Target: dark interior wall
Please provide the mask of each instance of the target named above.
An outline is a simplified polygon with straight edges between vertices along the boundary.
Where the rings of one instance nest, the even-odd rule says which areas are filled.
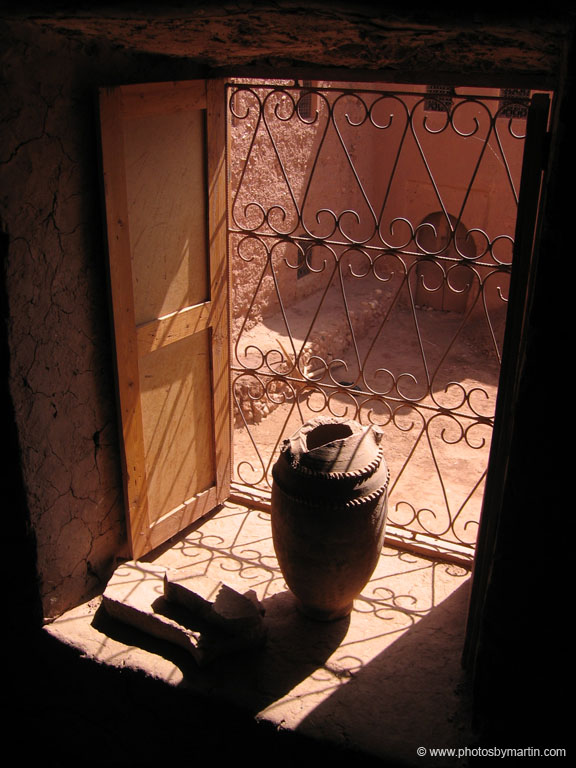
[[[528,735],[533,746],[567,746],[571,726],[565,702],[570,687],[567,674],[573,638],[565,625],[570,586],[573,582],[572,555],[562,543],[568,509],[571,452],[566,450],[565,435],[570,433],[573,417],[563,405],[565,392],[572,377],[570,363],[574,323],[571,280],[562,278],[573,251],[571,224],[574,214],[573,174],[576,167],[573,117],[575,98],[576,53],[573,40],[562,67],[542,202],[542,228],[539,239],[532,300],[526,318],[526,344],[511,422],[512,434],[502,506],[484,550],[485,573],[475,586],[480,599],[475,607],[479,620],[474,675],[477,710],[487,743],[526,744]]]
[[[531,80],[536,76],[553,72],[558,64],[568,14],[561,8],[571,3],[551,0],[546,5],[508,8],[506,3],[485,2],[474,8],[438,0],[434,3],[367,0],[356,2],[349,0],[313,1],[285,0],[281,2],[253,1],[213,3],[208,0],[189,0],[179,3],[139,0],[135,2],[111,4],[58,2],[48,12],[42,3],[33,15],[36,22],[67,34],[80,34],[87,39],[104,39],[127,48],[181,58],[193,58],[214,67],[267,65],[273,70],[293,65],[362,70],[376,72],[387,70],[401,80],[408,81],[417,73],[418,78],[440,78],[451,75],[530,76]]]
[[[125,538],[125,527],[119,461],[106,276],[106,257],[100,197],[96,90],[99,85],[130,81],[192,77],[198,74],[199,66],[153,55],[122,52],[108,43],[63,37],[32,25],[12,23],[2,29],[3,70],[2,91],[2,196],[0,214],[4,236],[3,272],[6,345],[10,359],[9,375],[12,415],[7,422],[17,427],[17,439],[28,518],[26,529],[27,550],[35,540],[43,616],[53,616],[91,596],[108,576]],[[14,496],[6,511],[10,517],[19,516]]]

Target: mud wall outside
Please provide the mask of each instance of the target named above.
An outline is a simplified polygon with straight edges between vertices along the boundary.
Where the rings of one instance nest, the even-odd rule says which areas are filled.
[[[257,338],[244,335],[256,326],[267,327],[267,319],[286,332],[291,309],[298,304],[302,313],[313,313],[308,301],[306,311],[300,303],[315,294],[317,306],[329,290],[338,292],[339,274],[348,297],[348,313],[358,339],[383,320],[388,304],[383,299],[383,286],[390,294],[392,285],[364,283],[361,296],[355,295],[354,275],[370,274],[370,258],[374,275],[407,269],[416,304],[427,308],[472,313],[474,323],[485,323],[484,311],[500,317],[505,313],[509,279],[505,268],[511,264],[526,122],[525,114],[512,120],[497,116],[504,107],[499,89],[455,89],[446,104],[426,98],[424,86],[315,81],[306,81],[299,91],[290,80],[271,79],[266,83],[239,77],[229,89],[230,221],[234,233],[230,239],[233,363],[245,367]],[[299,338],[275,345],[275,364],[289,370],[293,354],[300,374],[343,355],[353,342],[347,318],[343,311],[330,320],[330,333],[322,322],[314,326],[301,347]],[[234,426],[258,423],[281,402],[281,398],[263,397],[257,384],[241,376],[234,386]],[[428,251],[448,258],[442,267],[413,255]],[[399,250],[401,257],[386,264],[384,243]],[[450,246],[446,213],[457,230]],[[399,303],[408,303],[408,291],[399,294]],[[378,219],[379,236],[372,236]],[[281,384],[269,382],[273,392]],[[461,265],[463,253],[470,261]],[[341,267],[334,273],[337,258]]]
[[[347,83],[309,82],[313,88],[335,87],[343,90],[332,103],[335,121],[327,127],[327,100],[324,95],[310,94],[310,114],[298,119],[299,100],[304,92],[290,90],[290,81],[270,80],[270,84],[284,91],[265,90],[252,81],[252,91],[245,80],[237,80],[240,88],[231,99],[233,111],[230,126],[231,227],[246,230],[232,238],[231,259],[234,293],[233,323],[236,333],[242,325],[248,328],[279,311],[278,293],[286,307],[325,287],[327,272],[320,267],[326,257],[331,270],[330,253],[314,247],[306,255],[311,267],[303,274],[294,268],[304,260],[305,249],[265,237],[275,231],[291,237],[307,232],[322,238],[341,219],[342,232],[361,243],[368,242],[374,215],[379,218],[386,200],[380,228],[381,236],[392,248],[406,244],[407,252],[423,248],[433,253],[442,249],[441,230],[447,229],[444,208],[458,227],[457,245],[461,252],[484,263],[511,263],[517,205],[526,119],[492,119],[502,105],[498,88],[473,91],[478,101],[461,102],[449,119],[444,111],[427,110],[422,86],[390,86],[401,95],[376,100],[377,107],[369,116],[366,107],[374,100],[369,83]],[[415,228],[429,220],[439,230],[436,238],[431,227],[422,229],[411,241],[410,225]],[[437,304],[439,292],[423,295],[423,303]],[[414,112],[412,130],[406,131],[406,114]],[[358,89],[358,95],[345,96],[347,89]],[[458,95],[471,92],[467,88],[458,88]],[[488,295],[488,304],[502,302]],[[347,241],[337,230],[332,237]],[[373,244],[380,249],[383,243],[376,238]],[[454,295],[452,305],[463,304]]]

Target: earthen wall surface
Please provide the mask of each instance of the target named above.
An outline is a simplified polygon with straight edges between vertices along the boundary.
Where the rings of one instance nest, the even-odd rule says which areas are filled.
[[[9,307],[7,326],[11,354],[10,385],[16,420],[31,524],[36,542],[39,577],[45,616],[51,616],[89,596],[107,578],[118,554],[124,551],[125,526],[114,383],[113,352],[108,305],[106,247],[103,224],[99,170],[96,91],[99,86],[125,79],[174,77],[174,67],[167,71],[98,42],[80,42],[15,24],[3,29],[4,67],[2,138],[2,180],[1,223],[8,240],[8,257],[4,269]],[[194,75],[193,66],[184,76]]]

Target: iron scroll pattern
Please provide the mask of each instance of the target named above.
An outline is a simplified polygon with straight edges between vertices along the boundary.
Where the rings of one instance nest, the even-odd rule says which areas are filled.
[[[392,473],[389,521],[398,528],[469,546],[475,541],[493,422],[512,258],[525,121],[502,116],[503,102],[491,95],[457,95],[430,108],[431,94],[422,90],[400,91],[236,82],[228,87],[230,165],[229,238],[234,303],[232,384],[236,430],[235,480],[246,487],[266,490],[282,439],[311,417],[322,413],[377,424],[385,430]]]

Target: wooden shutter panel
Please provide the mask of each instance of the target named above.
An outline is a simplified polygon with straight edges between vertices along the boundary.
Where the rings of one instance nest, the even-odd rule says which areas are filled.
[[[100,90],[100,113],[111,291],[129,537],[134,558],[141,557],[220,504],[229,494],[231,463],[231,431],[229,381],[228,277],[226,243],[225,101],[223,81],[214,80],[133,85]]]

